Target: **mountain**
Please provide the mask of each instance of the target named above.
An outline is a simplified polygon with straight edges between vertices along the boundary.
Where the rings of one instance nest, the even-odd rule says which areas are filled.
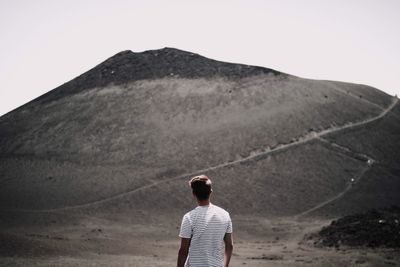
[[[65,212],[83,212],[122,219],[127,217],[148,220],[157,220],[157,216],[170,216],[177,218],[194,204],[186,182],[192,175],[206,173],[214,182],[213,201],[229,210],[234,215],[251,215],[263,217],[288,216],[336,216],[400,203],[398,191],[400,187],[400,107],[397,99],[369,86],[342,82],[304,79],[267,68],[216,61],[197,54],[172,48],[140,52],[122,51],[82,75],[39,97],[0,118],[0,210],[19,216]]]
[[[221,62],[206,58],[194,53],[166,47],[158,50],[151,50],[140,53],[135,53],[129,50],[121,52],[108,59],[94,68],[73,80],[46,94],[40,99],[46,101],[54,100],[72,94],[81,92],[86,89],[97,87],[104,87],[112,84],[119,85],[134,81],[172,77],[189,78],[191,79],[212,77],[217,75],[232,79],[239,79],[248,76],[271,73],[276,74],[281,74],[275,70],[259,67],[246,65]]]

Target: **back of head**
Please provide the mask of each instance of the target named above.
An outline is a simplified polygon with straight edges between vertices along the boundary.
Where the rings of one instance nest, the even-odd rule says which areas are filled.
[[[209,197],[212,191],[211,186],[211,181],[207,176],[203,175],[198,175],[200,176],[196,176],[192,177],[189,183],[192,189],[193,194],[200,200],[205,200],[209,199]]]

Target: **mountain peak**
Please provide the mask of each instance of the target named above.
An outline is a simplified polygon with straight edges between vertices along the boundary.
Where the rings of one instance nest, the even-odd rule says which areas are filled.
[[[190,55],[188,56],[199,55],[188,51],[187,51],[171,47],[163,47],[165,48],[151,50],[147,50],[141,53],[151,53],[156,54],[161,56],[169,54],[180,55]],[[139,52],[138,54],[140,54]]]
[[[85,73],[40,97],[40,101],[49,101],[80,92],[87,89],[106,86],[110,84],[118,85],[138,80],[151,79],[156,79],[168,77],[183,78],[209,78],[217,76],[224,77],[230,79],[238,79],[250,76],[271,73],[275,75],[286,75],[277,71],[266,68],[218,61],[204,57],[198,54],[170,47],[163,48],[136,53],[129,50],[121,51]]]

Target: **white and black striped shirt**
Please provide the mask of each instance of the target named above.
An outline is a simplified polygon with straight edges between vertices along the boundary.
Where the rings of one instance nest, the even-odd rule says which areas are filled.
[[[185,266],[196,267],[223,267],[224,253],[223,239],[226,233],[232,233],[232,223],[229,213],[223,209],[210,203],[209,205],[203,206],[198,206],[194,209],[183,216],[182,222],[179,235],[182,238],[191,238],[188,257]]]

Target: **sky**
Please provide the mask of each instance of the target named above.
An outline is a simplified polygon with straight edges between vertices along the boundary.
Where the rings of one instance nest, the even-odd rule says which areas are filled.
[[[392,95],[400,95],[400,1],[396,0],[206,0],[147,0],[143,1],[63,0],[0,0],[0,116],[74,78],[122,50],[142,51],[167,47],[172,47],[196,53],[217,60],[267,67],[305,78],[334,80],[365,84],[375,87]]]

